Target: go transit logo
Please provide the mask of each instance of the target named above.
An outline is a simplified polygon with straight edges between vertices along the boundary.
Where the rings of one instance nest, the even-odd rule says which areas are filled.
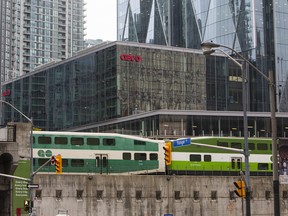
[[[52,151],[50,150],[39,150],[38,152],[38,156],[41,157],[51,157],[52,155]]]

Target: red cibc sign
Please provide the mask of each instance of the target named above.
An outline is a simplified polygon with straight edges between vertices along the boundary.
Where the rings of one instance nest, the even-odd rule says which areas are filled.
[[[137,55],[123,54],[122,55],[121,53],[120,58],[122,61],[127,61],[140,62],[142,60],[141,56]]]

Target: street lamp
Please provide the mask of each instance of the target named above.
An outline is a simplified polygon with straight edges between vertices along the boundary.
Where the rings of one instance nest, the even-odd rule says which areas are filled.
[[[31,123],[30,138],[30,183],[33,184],[33,153],[33,122],[32,117],[30,118],[28,117],[22,112],[10,103],[6,101],[0,99],[0,102],[8,105],[23,116],[23,117]],[[31,202],[33,199],[32,191],[31,187],[29,193],[30,198]]]
[[[280,216],[280,212],[279,189],[279,177],[278,173],[277,150],[277,141],[276,143],[277,135],[277,126],[275,110],[275,85],[273,75],[271,70],[269,70],[269,77],[268,77],[248,60],[234,49],[225,45],[213,43],[214,42],[203,42],[205,43],[201,43],[201,46],[204,51],[204,54],[210,52],[210,54],[214,52],[216,49],[221,51],[231,59],[234,59],[218,47],[221,47],[226,48],[234,52],[236,55],[247,63],[261,75],[269,84],[270,103],[271,121],[271,126],[272,148],[272,153],[273,173],[273,181],[274,203],[274,215],[276,216]],[[245,132],[244,130],[244,134],[245,136]],[[246,87],[245,90],[247,89]],[[247,128],[247,123],[246,126]],[[248,146],[247,149],[248,151]]]
[[[243,153],[245,157],[245,182],[246,202],[246,215],[249,216],[251,215],[251,209],[250,205],[251,195],[250,176],[249,157],[248,136],[248,129],[247,108],[247,79],[246,75],[247,75],[246,71],[244,67],[246,65],[244,61],[242,59],[242,63],[240,63],[223,50],[217,47],[215,48],[203,51],[204,55],[209,55],[213,53],[217,50],[219,50],[237,65],[239,66],[241,70],[242,77],[243,105],[243,120],[244,140],[244,149]]]

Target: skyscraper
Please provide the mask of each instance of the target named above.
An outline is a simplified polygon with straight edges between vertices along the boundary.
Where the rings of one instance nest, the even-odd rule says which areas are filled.
[[[167,0],[149,0],[145,1],[131,0],[122,0],[118,2],[118,31],[117,39],[124,41],[134,41],[142,43],[148,43],[199,49],[201,42],[210,41],[228,46],[240,52],[246,57],[267,76],[270,70],[273,72],[276,85],[276,89],[277,95],[276,99],[278,111],[288,112],[288,92],[287,88],[288,70],[288,60],[287,55],[288,49],[288,41],[286,38],[288,31],[288,5],[286,0],[259,0],[255,1],[249,0]],[[254,111],[269,111],[269,102],[268,83],[250,67],[248,80],[249,84],[249,110]]]
[[[0,0],[1,11],[0,16],[0,47],[1,59],[0,63],[1,75],[1,82],[29,72],[40,65],[52,61],[62,60],[73,55],[76,52],[84,48],[84,43],[85,5],[84,0],[45,0],[41,1],[37,0]]]

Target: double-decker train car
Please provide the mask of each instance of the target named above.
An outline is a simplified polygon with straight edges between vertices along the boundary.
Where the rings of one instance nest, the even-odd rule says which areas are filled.
[[[50,163],[42,167],[52,156],[60,154],[62,157],[63,173],[86,174],[164,174],[165,172],[169,174],[190,175],[239,175],[239,171],[245,171],[245,157],[243,153],[244,145],[244,137],[195,137],[184,139],[189,141],[182,145],[183,139],[165,141],[171,145],[171,161],[170,165],[165,166],[165,159],[164,152],[165,140],[153,140],[136,136],[132,136],[113,133],[66,132],[38,131],[33,131],[33,165],[34,171],[40,168],[39,172],[44,173],[55,173],[55,166],[51,166]],[[249,165],[251,175],[272,175],[272,148],[271,139],[261,138],[249,138],[248,142],[249,152]]]
[[[52,155],[56,155],[60,154],[62,156],[63,174],[68,173],[90,174],[94,173],[107,174],[150,173],[160,173],[165,171],[164,158],[164,151],[163,149],[164,141],[154,140],[144,138],[113,133],[100,133],[78,132],[33,131],[33,165],[34,171],[40,168],[39,172],[55,172],[55,166],[51,166],[49,162],[46,166],[40,167],[50,159]]]
[[[178,140],[171,141],[172,145],[172,158],[171,165],[168,166],[168,170],[170,174],[183,174],[206,175],[239,175],[239,171],[245,171],[244,141],[244,137],[192,137],[190,143],[183,145],[176,145]],[[261,138],[248,138],[249,159],[250,175],[272,175],[272,143],[271,139]]]

